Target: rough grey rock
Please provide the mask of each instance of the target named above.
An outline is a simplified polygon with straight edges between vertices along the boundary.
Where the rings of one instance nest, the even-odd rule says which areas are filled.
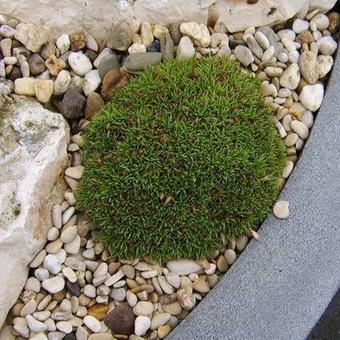
[[[2,274],[0,280],[0,328],[3,323],[8,311],[17,299],[26,281],[28,271],[27,266],[43,246],[46,241],[46,233],[52,225],[51,214],[51,209],[53,202],[62,201],[64,185],[62,173],[67,161],[67,146],[69,139],[69,127],[61,115],[44,109],[41,105],[32,100],[15,98],[14,102],[6,104],[0,102],[2,117],[0,129],[0,266]]]

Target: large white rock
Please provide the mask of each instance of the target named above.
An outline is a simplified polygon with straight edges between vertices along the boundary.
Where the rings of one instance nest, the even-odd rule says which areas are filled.
[[[16,301],[26,281],[28,271],[27,266],[45,244],[47,231],[52,226],[51,213],[51,208],[54,202],[62,200],[64,185],[62,173],[67,163],[67,145],[69,141],[69,128],[67,123],[60,114],[51,112],[45,109],[38,103],[32,100],[15,98],[14,102],[6,101],[0,96],[0,111],[2,115],[0,127],[0,264],[1,271],[0,282],[0,329],[5,319],[8,311]]]
[[[334,6],[337,0],[260,0],[255,4],[249,5],[246,0],[164,0],[160,1],[150,0],[89,0],[85,1],[77,0],[48,0],[40,1],[38,7],[35,0],[0,0],[0,13],[11,16],[15,16],[25,22],[52,27],[51,33],[56,37],[62,33],[71,33],[80,30],[84,30],[100,41],[105,40],[113,31],[116,25],[123,21],[133,21],[155,23],[166,25],[175,22],[193,21],[205,24],[209,21],[213,22],[218,19],[225,23],[230,32],[240,31],[252,26],[258,26],[282,22],[301,12],[306,12],[308,8],[319,8],[323,11],[327,11]]]
[[[258,26],[269,25],[285,21],[299,13],[306,13],[309,8],[319,8],[323,11],[326,11],[332,8],[336,2],[336,0],[302,0],[298,1],[294,0],[260,0],[254,4],[248,4],[247,1],[233,0],[216,0],[209,10],[209,20],[223,22],[230,32],[234,32],[241,31],[253,26],[258,27]]]

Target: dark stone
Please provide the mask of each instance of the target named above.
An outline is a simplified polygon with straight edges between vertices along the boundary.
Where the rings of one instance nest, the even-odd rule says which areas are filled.
[[[146,50],[148,52],[161,52],[161,45],[159,40],[157,39],[155,39],[152,43]]]
[[[66,281],[66,286],[69,293],[73,296],[79,297],[81,295],[81,291],[80,287],[77,282],[73,283]]]
[[[134,314],[132,309],[129,305],[125,304],[121,304],[107,314],[104,320],[105,324],[111,329],[113,333],[126,335],[130,335],[134,333],[134,324],[136,316]]]
[[[8,79],[12,80],[13,81],[14,81],[19,78],[22,78],[22,74],[20,68],[16,66],[14,66],[8,77]]]
[[[75,119],[83,116],[83,109],[86,103],[86,98],[82,95],[70,87],[66,92],[62,100],[60,101],[56,100],[54,101],[55,105],[60,112],[65,118],[70,119]]]
[[[114,50],[122,51],[126,51],[132,43],[134,31],[131,26],[131,25],[125,22],[122,22],[122,23],[118,25],[111,36],[108,40],[107,45],[110,48]]]
[[[40,74],[45,71],[46,68],[44,59],[38,54],[33,54],[29,57],[28,62],[30,69],[30,73],[32,76],[36,76]]]
[[[55,55],[56,51],[56,45],[50,42],[44,46],[41,50],[40,54],[43,59],[46,60],[52,55]]]
[[[71,334],[67,334],[63,339],[64,340],[76,340],[76,337],[74,333],[69,333]]]
[[[106,74],[107,73],[111,70],[113,69],[120,68],[120,63],[119,63],[117,55],[113,54],[112,54],[105,56],[100,62],[97,69],[102,80]]]
[[[87,98],[87,100],[85,110],[85,117],[87,120],[91,120],[94,115],[99,111],[104,104],[104,101],[100,94],[93,92],[92,94],[91,92]]]

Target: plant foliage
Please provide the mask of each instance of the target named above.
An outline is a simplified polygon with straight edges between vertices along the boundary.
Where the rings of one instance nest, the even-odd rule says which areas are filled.
[[[182,62],[175,60],[148,69],[117,92],[110,103],[90,123],[85,132],[84,164],[85,172],[80,184],[78,196],[79,207],[86,211],[88,220],[99,228],[100,238],[109,248],[114,256],[133,258],[148,255],[160,261],[182,257],[196,258],[206,256],[219,247],[221,231],[229,239],[241,234],[262,221],[269,212],[278,193],[278,185],[285,159],[284,147],[274,127],[272,113],[261,95],[260,81],[244,71],[239,70],[235,62],[227,58],[210,57]]]

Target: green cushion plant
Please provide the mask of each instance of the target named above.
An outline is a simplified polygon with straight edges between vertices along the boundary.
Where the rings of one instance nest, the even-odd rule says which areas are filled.
[[[85,211],[89,221],[98,227],[100,240],[108,246],[114,256],[133,258],[148,255],[157,260],[162,261],[183,257],[194,258],[206,256],[219,247],[221,232],[229,239],[245,232],[262,221],[270,211],[279,191],[279,182],[285,161],[284,147],[273,123],[273,114],[261,96],[260,81],[238,67],[232,59],[211,57],[183,62],[175,60],[148,69],[117,92],[112,99],[86,128],[83,160],[85,171],[79,187],[78,198],[79,207]]]

